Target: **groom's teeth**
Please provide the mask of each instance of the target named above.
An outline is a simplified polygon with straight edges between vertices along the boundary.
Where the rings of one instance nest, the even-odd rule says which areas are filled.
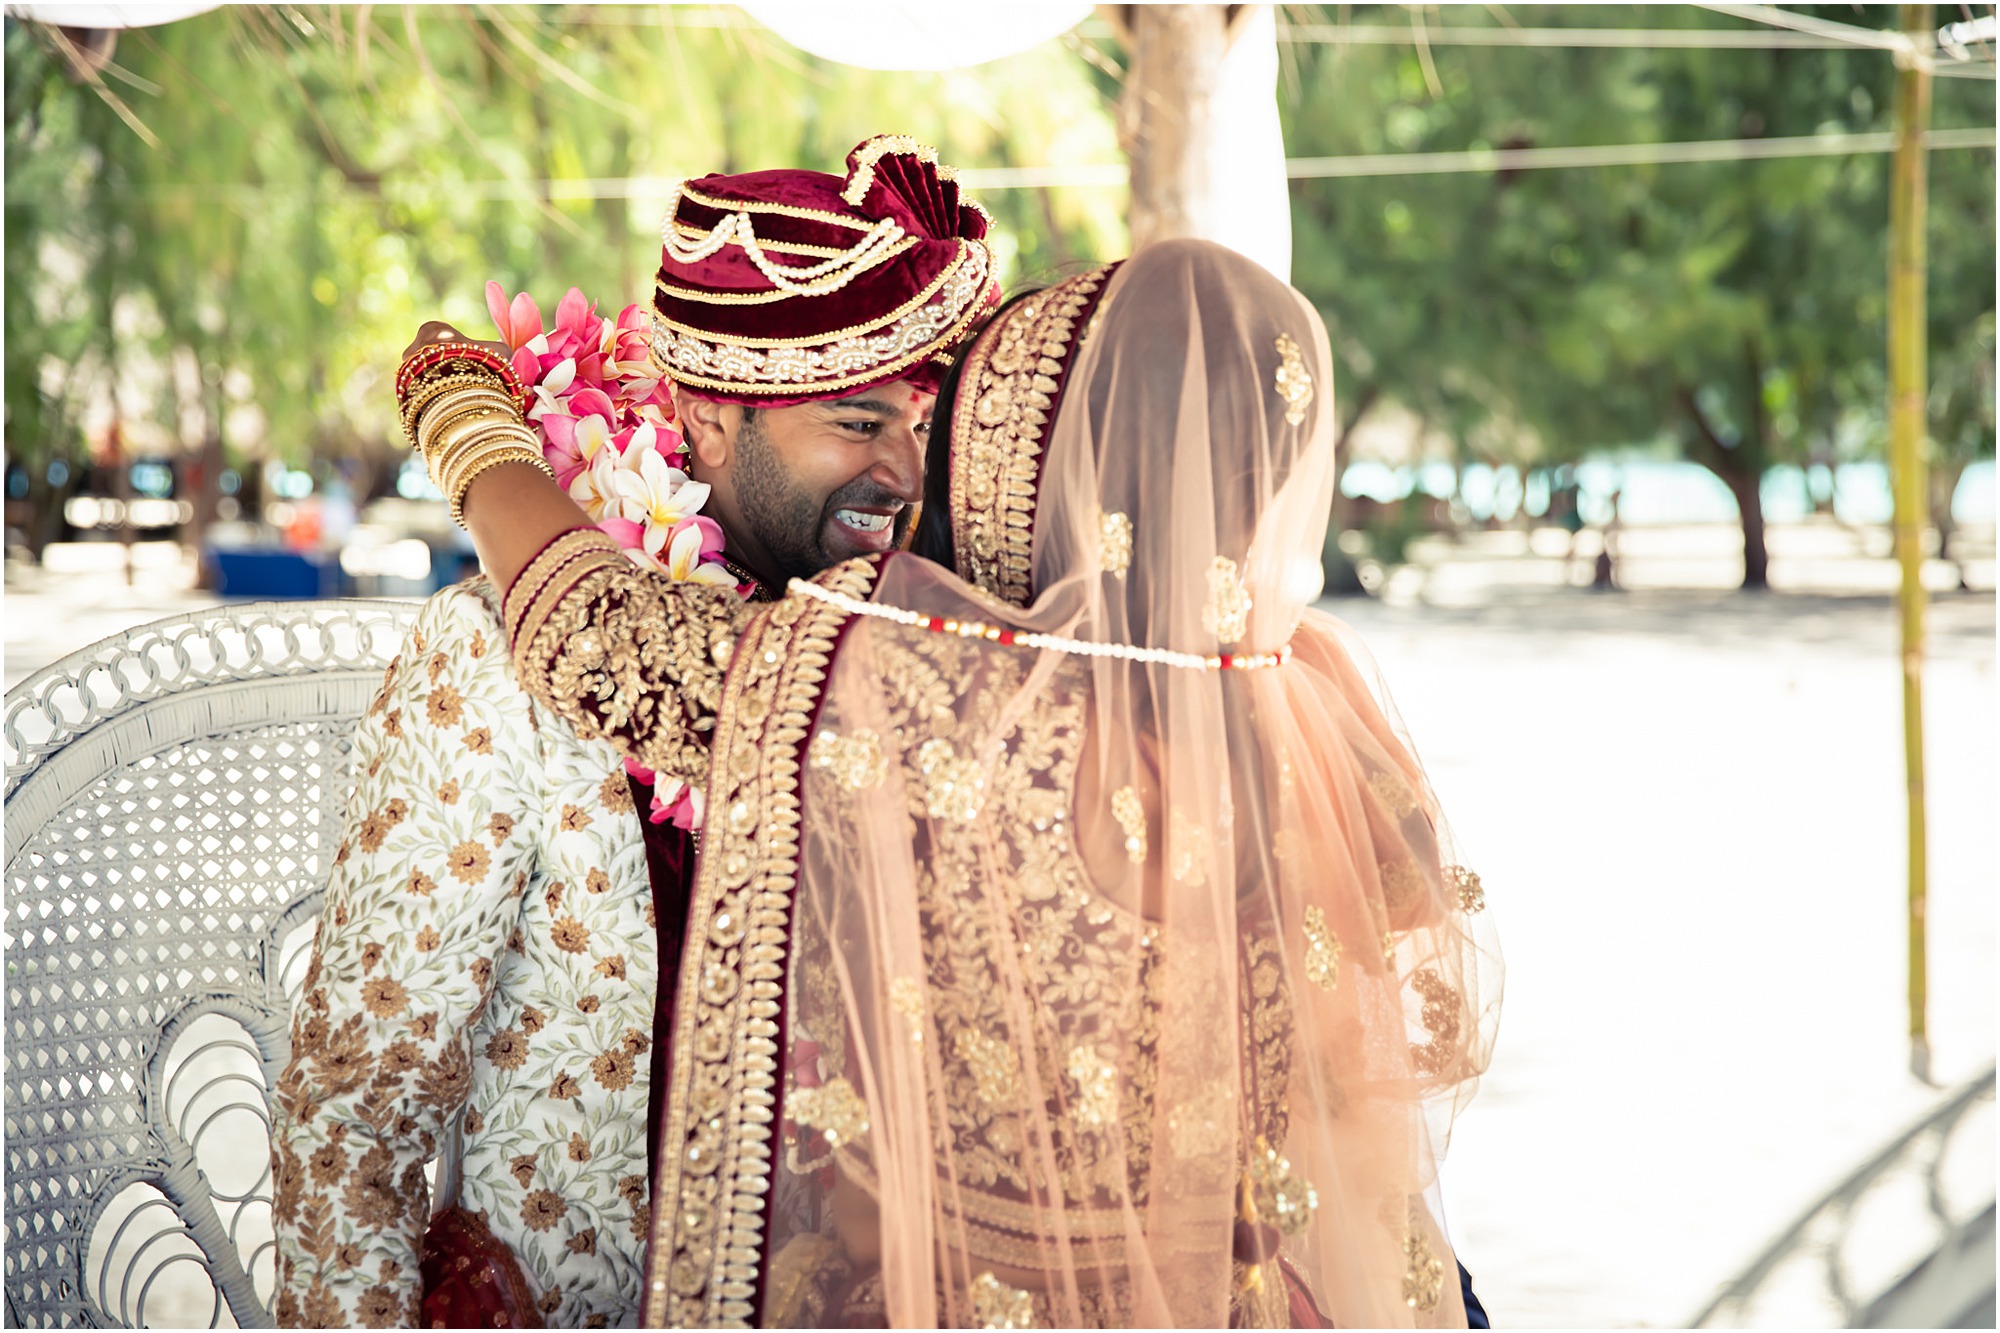
[[[879,531],[888,527],[892,520],[892,515],[864,513],[846,509],[836,511],[836,518],[860,531]]]

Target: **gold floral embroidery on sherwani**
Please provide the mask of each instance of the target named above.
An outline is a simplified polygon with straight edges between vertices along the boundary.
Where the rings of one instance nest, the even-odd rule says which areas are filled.
[[[585,739],[608,738],[659,776],[704,785],[708,771],[707,736],[720,701],[723,676],[738,633],[753,611],[730,589],[670,580],[635,568],[612,540],[595,528],[581,528],[559,536],[517,578],[505,599],[513,654],[525,689],[568,721]]]
[[[426,603],[355,737],[356,782],[294,1028],[290,1062],[277,1080],[273,1132],[277,1323],[288,1326],[411,1326],[417,1321],[418,1249],[430,1209],[421,1166],[456,1124],[463,1136],[461,1204],[481,1214],[521,1262],[550,1327],[627,1326],[637,1318],[647,1216],[645,1112],[658,962],[640,821],[617,753],[583,739],[524,693],[510,666],[496,594],[482,581],[446,590]]]

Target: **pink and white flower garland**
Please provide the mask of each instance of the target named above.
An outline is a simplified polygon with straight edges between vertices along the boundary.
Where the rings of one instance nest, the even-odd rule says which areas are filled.
[[[687,453],[667,381],[655,375],[649,355],[646,311],[639,303],[624,308],[615,322],[601,316],[578,289],[570,288],[556,309],[554,328],[544,331],[540,308],[525,292],[508,301],[499,282],[487,283],[487,307],[512,354],[512,367],[534,394],[527,414],[558,483],[600,528],[617,541],[634,563],[673,579],[733,587],[748,595],[723,563],[724,534],[717,522],[700,514],[711,487],[691,479],[683,467]],[[642,782],[655,783],[649,821],[695,831],[703,822],[706,795],[696,785],[673,779],[657,781],[653,771],[627,759],[625,768]]]

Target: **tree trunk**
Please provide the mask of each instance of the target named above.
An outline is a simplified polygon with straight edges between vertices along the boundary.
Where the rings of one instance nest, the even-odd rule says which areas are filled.
[[[1744,576],[1740,587],[1747,590],[1768,589],[1768,553],[1761,497],[1763,442],[1761,432],[1764,422],[1754,348],[1751,374],[1753,429],[1734,448],[1724,443],[1690,386],[1678,385],[1674,391],[1696,432],[1696,446],[1692,451],[1693,460],[1706,467],[1728,487],[1738,506],[1744,553]]]
[[[1748,591],[1768,589],[1768,554],[1765,523],[1761,500],[1761,471],[1754,469],[1725,469],[1711,467],[1730,490],[1737,503],[1743,537],[1744,575],[1740,586]]]
[[[1330,596],[1365,594],[1366,590],[1359,577],[1358,569],[1338,543],[1339,535],[1351,528],[1351,502],[1343,493],[1341,484],[1351,451],[1347,445],[1350,435],[1379,398],[1379,387],[1370,385],[1360,391],[1353,406],[1345,416],[1337,420],[1337,434],[1334,445],[1335,467],[1331,520],[1323,548],[1324,593]]]
[[[64,507],[76,492],[86,466],[82,461],[65,459],[67,478],[61,486],[51,484],[47,478],[50,461],[28,469],[29,483],[28,497],[29,518],[23,529],[30,556],[36,565],[41,564],[46,546],[56,541],[62,533]]]
[[[1929,520],[1939,536],[1935,558],[1951,563],[1956,571],[1959,590],[1968,590],[1963,567],[1952,552],[1955,524],[1952,512],[1952,503],[1957,486],[1965,466],[1964,462],[1934,461],[1927,471]]]
[[[1243,7],[1212,4],[1134,4],[1099,7],[1121,37],[1128,55],[1125,86],[1118,110],[1118,134],[1129,163],[1131,184],[1128,217],[1132,250],[1161,239],[1213,236],[1217,212],[1211,181],[1212,100],[1229,40],[1232,12]]]
[[[209,568],[201,556],[210,528],[216,520],[220,494],[220,479],[225,463],[219,418],[202,391],[205,385],[199,351],[190,347],[183,349],[192,367],[193,399],[183,393],[181,376],[174,376],[179,416],[184,420],[193,414],[201,419],[199,442],[192,450],[184,439],[180,496],[190,504],[192,513],[182,532],[183,542],[195,552],[197,560],[196,588],[211,588]]]

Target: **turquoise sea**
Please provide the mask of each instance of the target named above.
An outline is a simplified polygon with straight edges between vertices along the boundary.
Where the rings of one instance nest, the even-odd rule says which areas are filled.
[[[1608,520],[1612,493],[1619,492],[1621,518],[1633,526],[1737,522],[1735,501],[1718,477],[1697,464],[1646,458],[1586,461],[1577,468],[1583,517],[1592,524]],[[1762,489],[1767,522],[1796,522],[1811,513],[1813,497],[1832,493],[1835,515],[1849,524],[1886,524],[1892,516],[1892,500],[1886,464],[1860,461],[1831,470],[1824,467],[1776,467],[1765,476]],[[1516,472],[1474,465],[1464,471],[1462,501],[1477,521],[1497,514],[1503,521],[1517,515],[1524,501],[1531,515],[1544,512],[1548,499],[1547,474],[1531,475],[1525,491]],[[1364,460],[1348,465],[1341,485],[1345,494],[1389,502],[1419,490],[1440,499],[1452,495],[1453,469],[1443,462],[1396,468]],[[1981,526],[1995,523],[1995,463],[1987,459],[1965,469],[1953,497],[1953,516],[1959,524]]]

